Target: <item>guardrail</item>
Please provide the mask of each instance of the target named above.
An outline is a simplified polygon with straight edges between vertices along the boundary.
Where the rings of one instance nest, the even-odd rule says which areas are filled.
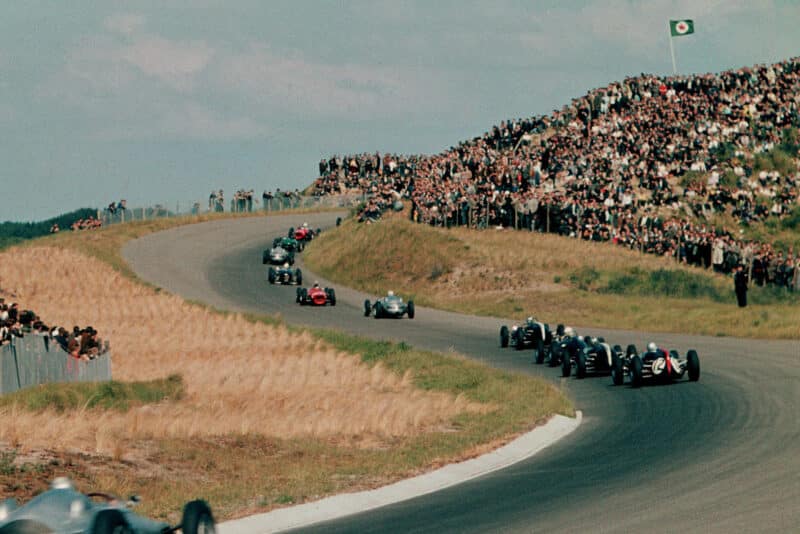
[[[108,225],[143,220],[201,214],[215,212],[224,212],[235,213],[278,212],[290,209],[324,207],[336,207],[349,208],[364,202],[368,195],[362,194],[353,194],[349,195],[321,196],[300,196],[278,197],[251,202],[244,200],[232,200],[227,207],[218,203],[202,204],[198,202],[176,203],[174,209],[170,208],[165,204],[156,204],[150,207],[141,207],[110,210],[108,208],[98,210],[97,218],[101,220],[103,225]]]
[[[87,382],[111,380],[111,355],[107,353],[89,361],[79,360],[71,356],[58,345],[46,336],[32,334],[19,338],[14,338],[11,344],[0,347],[0,394],[7,394],[28,387],[41,384],[57,382]]]

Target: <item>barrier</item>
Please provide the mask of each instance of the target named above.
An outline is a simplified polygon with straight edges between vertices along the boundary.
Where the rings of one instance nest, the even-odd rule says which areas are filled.
[[[84,361],[73,358],[56,343],[51,341],[47,336],[35,335],[27,335],[21,338],[14,338],[12,344],[4,345],[0,351],[0,394],[10,393],[30,386],[55,382],[86,382],[111,380],[111,354],[104,354],[91,361]]]

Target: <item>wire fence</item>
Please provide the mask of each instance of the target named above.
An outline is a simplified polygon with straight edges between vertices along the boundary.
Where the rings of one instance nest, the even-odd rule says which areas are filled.
[[[140,207],[130,208],[119,205],[98,210],[97,217],[104,225],[108,225],[129,222],[219,212],[237,213],[278,212],[293,209],[310,208],[350,208],[365,202],[367,195],[363,194],[353,194],[351,195],[321,196],[300,196],[294,195],[260,199],[233,199],[229,202],[220,202],[216,199],[210,199],[207,203],[193,202],[176,202],[174,207],[161,203],[148,207]]]

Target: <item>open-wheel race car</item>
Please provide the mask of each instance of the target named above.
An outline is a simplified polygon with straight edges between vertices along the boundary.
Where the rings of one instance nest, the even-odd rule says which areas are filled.
[[[518,325],[514,325],[510,328],[506,325],[501,326],[500,331],[500,345],[504,348],[509,346],[513,347],[517,350],[532,349],[536,350],[535,357],[536,363],[542,363],[547,353],[552,342],[553,337],[548,324],[538,321],[532,317],[528,317],[524,323]]]
[[[290,228],[288,232],[288,237],[292,237],[300,243],[306,243],[310,241],[314,238],[321,233],[321,229],[318,228],[315,230],[309,227],[307,223],[303,223],[302,227],[294,228]]]
[[[614,361],[611,373],[614,385],[623,385],[626,376],[630,377],[630,384],[634,387],[640,387],[646,381],[657,381],[663,383],[681,379],[686,375],[690,381],[698,381],[700,377],[700,364],[697,352],[692,349],[687,351],[686,357],[682,358],[676,350],[669,350],[658,347],[655,343],[651,342],[644,353],[639,353],[634,345],[629,345],[625,353]]]
[[[295,252],[302,252],[304,248],[304,241],[299,241],[293,237],[278,237],[273,240],[273,247],[279,246],[287,250]]]
[[[415,308],[413,300],[405,301],[400,297],[395,295],[393,291],[389,291],[386,296],[378,299],[373,303],[366,299],[364,303],[364,316],[368,318],[371,314],[377,319],[382,318],[402,318],[405,314],[410,319],[414,319],[415,315]]]
[[[277,238],[273,244],[272,248],[264,250],[262,256],[262,264],[280,265],[287,263],[293,266],[295,259],[295,250],[289,247],[284,247],[280,242],[280,238]]]
[[[271,284],[288,285],[302,285],[302,272],[299,268],[295,269],[291,268],[287,262],[283,266],[277,267],[270,266],[267,275],[268,280]]]
[[[126,501],[105,493],[92,493],[84,494],[77,491],[67,478],[58,478],[53,481],[49,490],[38,495],[22,506],[17,506],[16,502],[10,499],[0,503],[0,534],[88,533],[93,534],[164,534],[181,531],[185,534],[214,534],[215,522],[208,504],[201,500],[190,501],[184,506],[181,524],[173,526],[146,518],[135,513],[131,508],[138,502],[138,498],[133,497]]]
[[[334,306],[336,305],[336,298],[335,289],[326,287],[322,288],[316,282],[311,288],[297,288],[296,293],[296,302],[302,305],[306,305],[323,306],[327,304]]]
[[[558,324],[555,332],[552,336],[552,340],[549,346],[545,352],[545,356],[542,360],[542,363],[546,363],[552,367],[561,365],[565,357],[569,354],[568,349],[572,340],[578,336],[573,328],[562,324]]]
[[[576,378],[583,378],[591,374],[611,374],[615,361],[622,357],[622,348],[618,345],[612,346],[605,342],[604,338],[599,338],[587,336],[583,337],[575,336],[567,343],[566,353],[561,363],[563,377],[571,376],[574,367]]]

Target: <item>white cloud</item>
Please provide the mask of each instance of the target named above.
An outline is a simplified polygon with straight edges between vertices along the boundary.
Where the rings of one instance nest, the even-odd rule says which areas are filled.
[[[136,14],[121,13],[107,17],[104,21],[104,27],[111,32],[118,33],[125,35],[130,35],[134,33],[144,25],[146,20],[144,16]]]
[[[148,35],[135,40],[132,44],[112,52],[109,58],[112,62],[123,60],[136,67],[145,74],[161,81],[176,90],[187,91],[193,88],[196,76],[206,68],[211,60],[214,52],[212,48],[203,41],[194,41],[188,42],[173,41],[157,36]]]

